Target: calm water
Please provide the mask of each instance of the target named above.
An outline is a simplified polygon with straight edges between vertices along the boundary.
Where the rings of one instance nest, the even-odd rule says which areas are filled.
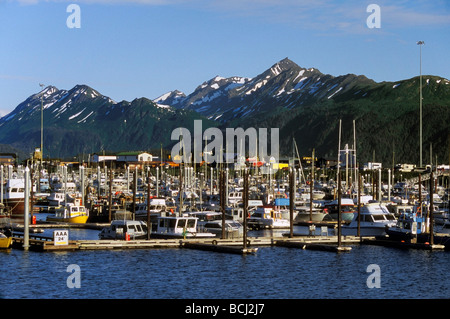
[[[450,298],[449,252],[434,252],[355,245],[350,253],[336,253],[277,247],[260,247],[256,255],[247,256],[183,249],[167,249],[88,251],[44,253],[18,250],[0,251],[0,260],[2,267],[0,297],[17,299],[40,298],[58,299],[62,298],[89,299],[140,299],[144,298],[159,299],[300,299],[318,298],[323,299],[371,299]],[[66,268],[73,264],[79,265],[81,273],[81,288],[67,288],[67,278],[71,275]],[[380,288],[368,288],[367,281],[370,274],[366,270],[371,263],[380,266]],[[70,230],[70,238],[97,238],[98,230]]]

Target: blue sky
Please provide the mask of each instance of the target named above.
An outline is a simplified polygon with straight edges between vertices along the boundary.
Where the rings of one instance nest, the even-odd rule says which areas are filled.
[[[4,116],[29,96],[40,91],[39,83],[55,86],[60,89],[70,89],[78,84],[86,84],[117,101],[145,97],[153,99],[169,91],[177,89],[189,95],[198,85],[218,75],[223,77],[236,76],[254,77],[285,57],[306,68],[314,67],[325,73],[336,76],[349,73],[362,74],[376,81],[395,81],[410,78],[419,74],[419,40],[425,41],[422,51],[422,74],[438,75],[450,80],[450,0],[368,0],[333,1],[329,0],[142,0],[121,1],[92,0],[76,1],[54,0],[0,0],[0,114]],[[381,28],[368,28],[366,21],[371,13],[366,11],[368,5],[373,3],[380,7]],[[66,20],[72,13],[65,11],[70,4],[79,4],[81,28],[68,28]]]

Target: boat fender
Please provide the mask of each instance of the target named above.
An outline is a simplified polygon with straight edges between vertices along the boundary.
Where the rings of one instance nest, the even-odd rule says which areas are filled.
[[[217,245],[217,240],[213,240],[212,243],[212,245]]]

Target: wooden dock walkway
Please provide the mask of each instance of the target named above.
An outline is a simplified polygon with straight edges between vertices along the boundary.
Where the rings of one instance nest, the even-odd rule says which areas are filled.
[[[266,246],[293,247],[308,249],[318,249],[332,251],[348,251],[348,249],[335,249],[331,247],[337,245],[337,236],[318,236],[314,237],[304,236],[291,238],[283,237],[247,237],[247,247],[244,250],[242,239],[224,239],[216,238],[194,239],[161,239],[139,240],[83,240],[69,241],[69,245],[56,245],[51,237],[48,237],[30,234],[29,245],[29,249],[34,251],[95,250],[130,249],[144,249],[183,248],[207,250],[211,251],[244,254],[253,254],[257,251],[256,247]],[[13,238],[13,248],[23,249],[23,235],[18,235]],[[342,243],[346,245],[359,243],[361,239],[351,236],[342,237]]]

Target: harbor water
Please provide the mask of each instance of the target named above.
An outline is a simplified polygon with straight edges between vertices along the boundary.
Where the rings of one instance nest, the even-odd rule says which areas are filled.
[[[2,266],[0,298],[9,299],[237,299],[446,299],[450,298],[450,278],[449,273],[450,255],[448,251],[405,250],[376,246],[355,244],[350,252],[337,253],[280,247],[260,247],[255,255],[240,255],[178,248],[154,249],[46,252],[37,252],[14,249],[0,251],[0,261]],[[82,229],[70,229],[70,239],[98,239],[98,230]],[[68,284],[73,274],[73,265],[79,267],[79,287]]]

